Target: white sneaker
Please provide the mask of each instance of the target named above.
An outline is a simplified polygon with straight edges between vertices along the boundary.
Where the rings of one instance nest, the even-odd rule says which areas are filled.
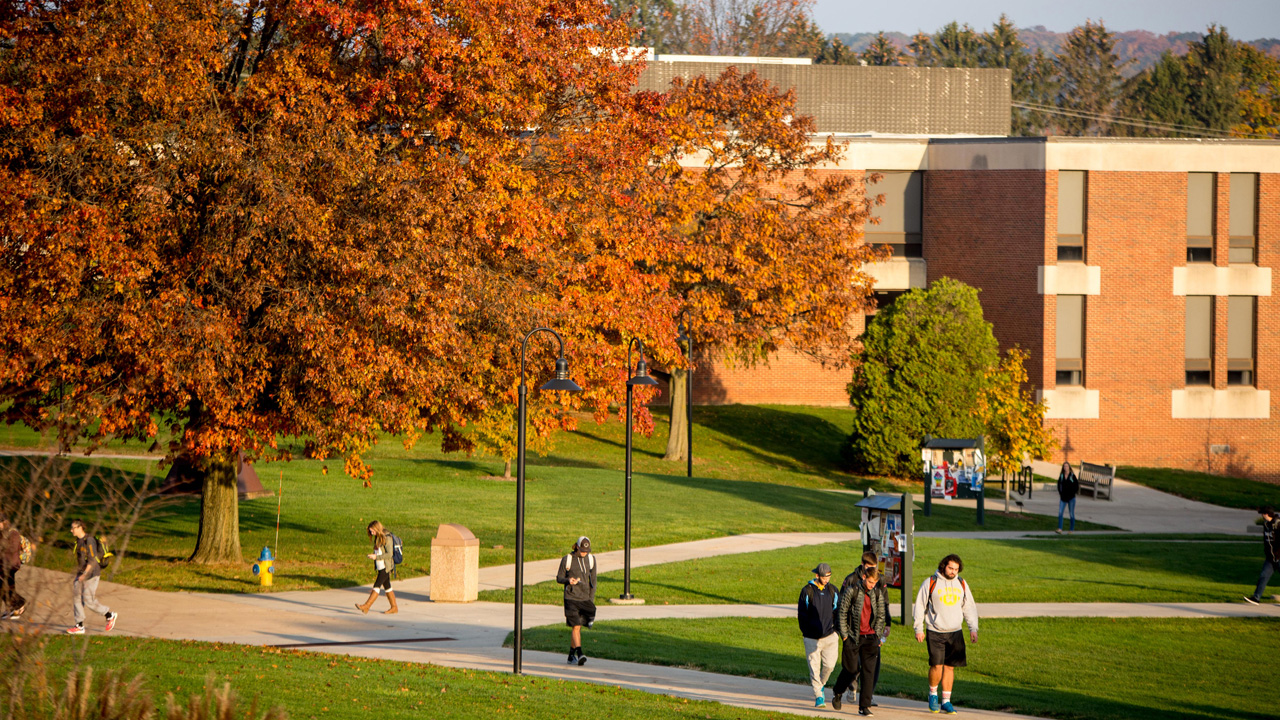
[[[117,618],[118,618],[118,613],[112,612],[108,614],[106,620],[105,631],[110,632],[115,627]]]

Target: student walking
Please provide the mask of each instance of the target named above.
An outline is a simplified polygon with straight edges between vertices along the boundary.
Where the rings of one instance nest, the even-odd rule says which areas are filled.
[[[834,669],[839,653],[840,641],[836,631],[835,616],[840,593],[830,582],[832,570],[827,563],[821,562],[812,571],[815,577],[804,586],[799,595],[797,611],[799,627],[803,638],[809,670],[809,678],[815,698],[815,707],[825,707],[825,685]]]
[[[927,642],[929,662],[929,712],[957,714],[951,702],[955,668],[966,666],[966,652],[961,623],[967,623],[971,642],[976,643],[978,634],[978,611],[971,589],[959,575],[964,567],[959,555],[949,554],[939,563],[937,572],[922,583],[914,603],[914,626],[917,642]],[[942,688],[941,701],[938,695],[939,684]]]
[[[844,642],[841,673],[835,685],[832,707],[841,710],[843,692],[847,691],[857,677],[860,684],[859,699],[859,715],[871,716],[880,660],[880,648],[887,639],[891,629],[891,613],[886,586],[881,581],[877,565],[862,569],[858,583],[842,594],[837,612],[837,629]]]
[[[377,574],[369,596],[365,603],[354,606],[366,615],[380,593],[384,590],[391,606],[383,614],[397,614],[398,610],[395,594],[391,587],[390,574],[394,570],[393,545],[389,534],[380,521],[372,521],[367,527],[367,533],[372,539],[373,551],[365,556],[374,561],[374,568]]]
[[[1262,526],[1263,530],[1264,562],[1253,594],[1243,597],[1246,602],[1256,605],[1260,603],[1269,581],[1275,572],[1280,561],[1280,521],[1274,508],[1267,506],[1258,509],[1263,519]]]
[[[1056,532],[1061,535],[1062,531],[1064,509],[1070,509],[1070,528],[1069,532],[1073,533],[1076,520],[1075,515],[1076,500],[1079,490],[1079,481],[1069,462],[1064,461],[1057,482],[1057,489],[1060,499],[1058,515],[1058,524]]]
[[[864,575],[869,569],[878,569],[878,558],[876,554],[868,551],[863,553],[861,557],[861,565],[846,577],[843,581],[839,593],[842,598],[847,594],[855,591],[862,584]],[[852,683],[857,684],[857,667],[850,669],[853,674]],[[878,585],[887,592],[887,588],[884,583],[884,579],[881,575]],[[875,682],[878,683],[880,668],[878,664],[875,673]],[[875,707],[879,704],[872,701],[869,706]],[[833,706],[839,707],[833,702]]]
[[[77,519],[72,522],[71,531],[76,540],[75,550],[77,562],[77,570],[73,582],[73,612],[76,625],[67,630],[67,634],[84,634],[85,609],[101,614],[105,617],[105,631],[112,631],[119,615],[113,612],[106,606],[99,603],[96,597],[101,571],[106,561],[106,551],[100,540],[88,534],[83,521]]]
[[[585,625],[588,629],[592,626],[596,613],[594,601],[597,584],[595,559],[591,552],[591,543],[588,537],[582,535],[575,544],[571,552],[562,558],[557,573],[556,581],[564,587],[563,603],[566,623],[571,629],[571,646],[567,661],[582,666],[588,661],[582,650],[581,628]]]
[[[0,513],[0,600],[5,606],[5,619],[18,619],[26,610],[26,600],[16,591],[16,575],[22,564],[22,538],[18,530],[12,526],[7,514]]]

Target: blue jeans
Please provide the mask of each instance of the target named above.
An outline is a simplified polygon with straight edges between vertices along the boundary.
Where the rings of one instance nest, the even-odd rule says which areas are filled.
[[[1269,581],[1277,568],[1277,564],[1270,560],[1264,560],[1264,564],[1259,576],[1256,588],[1252,596],[1255,601],[1260,601]]]
[[[1058,516],[1058,529],[1062,530],[1064,509],[1070,508],[1070,530],[1074,532],[1075,518],[1075,512],[1076,498],[1073,497],[1070,501],[1060,501]]]

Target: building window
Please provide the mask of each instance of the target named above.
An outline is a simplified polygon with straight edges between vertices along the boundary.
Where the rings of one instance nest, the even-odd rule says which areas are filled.
[[[1186,301],[1185,346],[1185,382],[1187,386],[1212,384],[1212,364],[1213,346],[1212,337],[1214,296],[1187,296]]]
[[[1083,360],[1085,319],[1084,312],[1084,295],[1058,295],[1057,300],[1056,341],[1056,384],[1062,386],[1079,386],[1084,384],[1084,369]]]
[[[1189,173],[1187,184],[1187,211],[1186,215],[1187,237],[1187,249],[1186,260],[1190,263],[1212,263],[1214,259],[1213,237],[1214,231],[1214,209],[1216,193],[1216,175],[1212,173]]]
[[[1085,214],[1086,200],[1085,171],[1058,171],[1058,202],[1057,261],[1062,262],[1085,262]]]
[[[875,306],[866,312],[866,316],[874,316],[879,312],[886,309],[907,291],[876,291],[874,295]]]
[[[1249,296],[1229,296],[1228,301],[1228,330],[1227,385],[1251,386],[1255,385],[1254,372],[1255,324],[1256,320],[1256,298]]]
[[[876,172],[883,177],[876,183],[867,183],[867,197],[884,196],[884,203],[879,205],[873,204],[870,216],[879,220],[878,224],[868,223],[865,228],[865,238],[868,243],[889,247],[895,257],[922,257],[922,220],[923,172]]]
[[[1253,173],[1230,173],[1229,237],[1229,263],[1253,264],[1256,260],[1256,246],[1255,225],[1258,175]]]

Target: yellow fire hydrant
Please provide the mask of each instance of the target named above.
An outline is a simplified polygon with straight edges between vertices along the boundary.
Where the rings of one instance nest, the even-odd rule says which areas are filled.
[[[261,586],[270,586],[273,584],[274,566],[274,558],[269,546],[264,546],[257,563],[253,564],[252,572],[259,577]]]

